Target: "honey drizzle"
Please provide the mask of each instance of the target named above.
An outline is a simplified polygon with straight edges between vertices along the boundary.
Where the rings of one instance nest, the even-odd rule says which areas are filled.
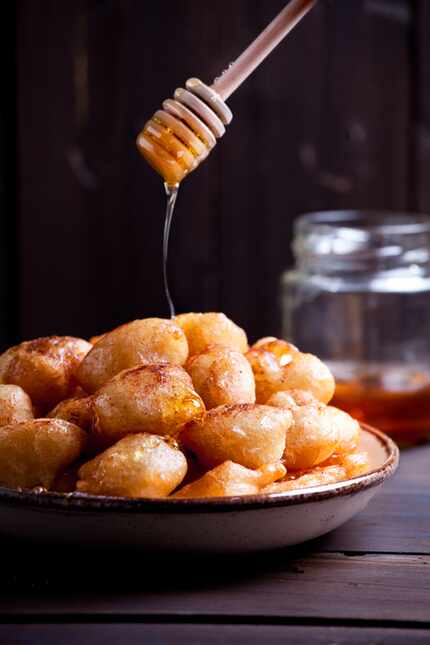
[[[184,132],[182,135],[164,123],[155,113],[152,118],[148,121],[137,139],[138,148],[153,168],[163,176],[167,201],[163,235],[163,278],[164,290],[171,318],[175,318],[175,309],[168,284],[168,257],[170,230],[180,181],[204,159],[213,147],[207,140],[184,119],[174,115],[175,120],[179,123],[204,145],[206,151],[198,150],[188,141],[184,140]],[[172,149],[169,142],[181,144],[196,161],[192,163],[184,157],[184,151]],[[187,107],[197,120],[201,121],[204,126],[210,130],[210,126],[200,114],[196,114],[191,108]],[[152,145],[153,151],[146,149],[141,140],[145,140]],[[157,148],[159,153],[163,153],[163,164],[156,160]],[[151,123],[157,125],[159,129],[158,135],[154,128],[151,129]],[[212,109],[209,103],[202,98],[199,99]]]
[[[171,185],[164,183],[167,201],[163,237],[163,278],[164,290],[169,309],[171,319],[175,317],[175,309],[173,301],[171,297],[168,281],[168,259],[169,239],[172,220],[176,201],[179,188],[179,184]]]

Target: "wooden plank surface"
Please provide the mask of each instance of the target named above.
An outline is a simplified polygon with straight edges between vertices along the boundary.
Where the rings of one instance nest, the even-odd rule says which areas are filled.
[[[413,18],[409,0],[372,1],[325,3],[328,23],[328,74],[324,120],[320,142],[320,166],[316,178],[325,188],[325,207],[332,208],[404,209],[408,207],[408,187],[411,170],[409,160],[410,130],[410,32]]]
[[[16,53],[11,44],[10,36],[15,27],[15,7],[10,3],[3,8],[0,26],[0,73],[2,80],[2,93],[0,103],[0,352],[16,342],[18,336],[17,329],[19,320],[18,307],[19,296],[17,286],[17,272],[18,268],[17,253],[17,192],[16,169],[17,160],[16,135],[17,116],[16,111]]]
[[[391,624],[413,622],[428,626],[430,622],[430,574],[430,556],[366,555],[351,557],[340,554],[313,554],[293,557],[286,552],[244,561],[221,559],[205,563],[190,559],[186,566],[177,567],[171,560],[122,557],[120,568],[103,556],[91,569],[91,562],[83,559],[75,563],[81,567],[73,576],[68,576],[67,566],[63,567],[59,553],[56,554],[57,577],[43,580],[29,591],[20,584],[14,593],[3,577],[0,610],[3,617],[40,615],[53,617],[82,616],[92,617],[103,616],[131,617],[138,616],[154,617],[199,616],[208,621],[221,621],[231,617],[248,618],[323,618],[328,620],[386,621]]]
[[[80,2],[64,4],[60,12],[55,0],[48,0],[42,5],[27,0],[17,3],[18,21],[17,28],[19,45],[17,57],[18,98],[19,226],[19,247],[20,281],[17,287],[20,296],[21,338],[73,332],[77,335],[84,332],[82,313],[89,295],[85,285],[90,270],[87,261],[90,257],[87,245],[87,224],[82,212],[82,198],[79,181],[75,174],[76,158],[75,67],[75,18]]]
[[[32,615],[104,617],[112,614],[120,617],[183,616],[197,615],[206,620],[238,616],[244,619],[252,617],[288,618],[373,621],[414,621],[424,624],[430,621],[430,565],[430,551],[428,465],[430,458],[430,446],[421,446],[402,453],[401,466],[398,473],[371,503],[366,511],[331,535],[294,549],[241,557],[181,558],[110,553],[74,552],[70,550],[3,545],[3,551],[11,555],[3,561],[0,595],[0,613],[3,617],[25,615],[29,619]]]
[[[429,631],[418,629],[393,629],[369,627],[360,628],[350,627],[327,627],[295,625],[216,625],[158,624],[88,624],[78,625],[69,623],[60,625],[46,624],[34,625],[0,625],[0,641],[6,645],[30,644],[37,645],[79,645],[86,643],[93,645],[106,645],[122,643],[129,645],[165,645],[173,643],[180,645],[194,645],[222,643],[234,643],[238,645],[284,645],[291,642],[297,645],[352,645],[364,645],[389,643],[393,645],[416,644],[428,644]]]
[[[338,530],[321,539],[317,548],[325,551],[329,551],[405,553],[428,553],[430,549],[430,492],[418,492],[409,494],[402,491],[393,490],[387,486],[388,490],[371,501],[367,509]]]
[[[219,0],[216,8],[190,0],[177,0],[167,8],[139,0],[77,1],[61,8],[49,0],[41,7],[29,0],[18,2],[19,172],[20,176],[19,261],[23,336],[70,332],[87,336],[134,316],[166,314],[159,269],[163,200],[161,183],[136,154],[133,139],[145,120],[174,89],[192,74],[209,81],[283,4],[283,0],[236,0]],[[266,65],[231,101],[236,120],[215,153],[182,188],[174,228],[171,262],[172,287],[179,309],[223,309],[255,336],[275,332],[278,324],[276,305],[279,272],[291,262],[289,247],[293,217],[305,210],[348,207],[413,208],[430,211],[430,195],[427,178],[430,160],[429,45],[429,3],[425,0],[358,1],[353,3],[321,3]],[[192,643],[210,642],[422,643],[430,641],[430,446],[403,452],[400,470],[362,514],[328,536],[294,549],[238,558],[183,559],[81,551],[3,544],[0,621],[74,623],[0,626],[0,642],[65,642]],[[4,266],[18,268],[12,244]],[[3,220],[2,229],[13,240],[15,230]],[[0,323],[0,342],[7,337],[7,322]],[[98,620],[112,625],[75,624]],[[0,284],[0,297],[11,298]]]
[[[321,539],[318,545],[318,550],[398,553],[430,553],[430,446],[419,446],[402,451],[399,468],[393,479],[386,483],[379,494],[372,500],[364,512],[354,518],[342,527]]]
[[[420,211],[430,213],[430,184],[428,179],[430,172],[430,89],[429,85],[430,73],[430,41],[429,37],[430,23],[430,3],[426,0],[418,0],[415,4],[414,54],[414,66],[413,70],[414,78],[413,95],[414,93],[413,149],[414,157],[412,161],[415,167],[414,207]]]

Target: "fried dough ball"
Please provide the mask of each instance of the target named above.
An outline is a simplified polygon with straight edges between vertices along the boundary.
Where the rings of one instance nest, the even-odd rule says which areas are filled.
[[[317,408],[321,411],[319,415],[326,419],[326,422],[332,424],[333,431],[337,433],[338,438],[337,440],[336,451],[340,453],[347,453],[356,449],[360,435],[360,427],[358,422],[347,413],[332,406],[326,406],[322,404],[309,392],[302,390],[287,390],[277,392],[268,399],[267,404],[273,406],[291,410],[304,406]],[[315,416],[318,416],[319,412],[314,412]]]
[[[332,419],[332,423],[337,426],[339,434],[339,438],[336,452],[341,453],[349,453],[357,448],[360,436],[360,424],[346,412],[332,406],[328,406]]]
[[[103,335],[91,350],[80,366],[77,375],[79,382],[88,393],[93,393],[122,370],[131,368],[141,364],[158,363],[169,363],[182,366],[186,361],[188,356],[188,344],[185,334],[177,323],[171,320],[155,318],[140,319],[123,325]]]
[[[30,420],[34,418],[32,404],[29,396],[24,391],[22,388],[16,385],[0,385],[0,426],[3,426],[24,421]]]
[[[204,403],[193,388],[190,376],[179,366],[155,364],[153,365],[142,365],[122,372],[98,390],[93,399],[94,423],[94,430],[106,444],[113,443],[127,434],[145,432],[162,435],[177,435],[186,423],[194,419],[200,419],[205,413]]]
[[[225,348],[216,346],[208,348],[205,352],[191,357],[186,364],[186,369],[192,379],[195,390],[202,398],[208,410],[224,404],[245,403],[255,403],[255,383],[251,366],[242,353]]]
[[[181,440],[187,449],[195,453],[201,462],[209,467],[214,467],[226,461],[233,461],[246,467],[256,469],[266,464],[276,462],[281,459],[285,446],[286,433],[291,424],[292,416],[289,411],[261,405],[251,404],[238,404],[229,406],[225,405],[210,410],[203,419],[187,424],[181,435]]]
[[[52,336],[24,342],[6,351],[0,358],[0,383],[20,385],[30,397],[34,405],[43,413],[51,409],[60,401],[68,397],[76,386],[75,373],[81,361],[91,349],[91,345],[87,341],[77,338],[65,336]]]
[[[187,469],[187,461],[174,440],[152,434],[142,433],[126,436],[111,447],[80,468],[77,491],[99,495],[139,497],[164,497],[170,494],[184,479]]]
[[[293,357],[291,362],[283,368],[282,386],[277,389],[284,390],[299,389],[311,392],[321,403],[328,403],[333,396],[335,388],[335,381],[328,367],[319,359],[314,355],[297,352]]]
[[[80,428],[63,420],[57,419],[37,419],[9,425],[0,428],[0,485],[14,487],[31,488],[37,486],[49,488],[59,473],[63,471],[79,457],[85,446],[86,440],[86,435]]]
[[[61,402],[48,414],[48,418],[59,418],[71,422],[87,432],[91,429],[93,417],[92,402],[92,396],[80,396],[67,399]]]
[[[264,488],[262,493],[278,493],[329,484],[344,480],[348,478],[346,471],[341,465],[330,465],[315,468],[294,478],[288,479],[288,475],[284,481],[274,483]]]
[[[248,342],[246,334],[244,330],[238,326],[223,313],[210,312],[208,313],[187,313],[176,316],[175,321],[183,329],[188,341],[190,356],[201,353],[210,345],[217,345],[244,353],[248,350]]]
[[[247,353],[246,356],[253,370],[256,383],[256,397],[257,403],[266,403],[270,396],[282,387],[283,373],[283,367],[291,362],[294,356],[299,353],[296,347],[286,341],[272,337],[265,337],[258,340]]]
[[[266,403],[273,394],[280,391],[301,390],[309,392],[318,400],[323,403],[328,403],[334,394],[335,382],[333,377],[327,366],[315,356],[296,351],[291,353],[291,361],[282,366],[274,353],[261,348],[253,348],[247,352],[246,356],[250,363],[253,370],[256,383],[256,402]]]
[[[279,391],[271,395],[265,404],[281,408],[290,409],[305,405],[318,405],[319,402],[310,391],[296,389]]]
[[[105,335],[103,334],[99,334],[101,335],[92,336],[89,340],[88,342],[93,346],[97,344],[97,342]]]
[[[338,410],[329,406],[319,405],[305,405],[291,409],[293,422],[287,433],[284,460],[287,469],[298,470],[312,468],[327,460],[337,449],[339,441],[339,436]]]
[[[192,498],[211,497],[232,496],[256,494],[264,487],[270,484],[284,476],[286,472],[285,468],[281,463],[267,464],[256,470],[252,470],[231,461],[225,461],[225,462],[204,474],[201,478],[185,486],[174,494],[173,497],[182,498]]]
[[[370,465],[368,454],[364,451],[358,449],[346,454],[334,454],[322,465],[338,465],[345,469],[346,473],[348,479],[362,475],[369,471]]]
[[[348,478],[356,477],[362,475],[366,473],[370,470],[371,466],[368,455],[366,451],[355,450],[348,454],[341,455],[341,465],[345,468],[347,472]]]
[[[282,367],[290,363],[295,354],[299,353],[299,350],[293,345],[284,340],[273,337],[265,337],[258,340],[252,347],[252,349],[262,349],[270,352],[277,358],[280,365]]]
[[[370,465],[368,456],[365,451],[356,450],[348,454],[335,454],[322,464],[308,471],[297,471],[294,473],[288,473],[283,481],[275,483],[264,488],[263,492],[282,492],[337,482],[347,480],[364,474],[369,471]]]
[[[256,393],[256,402],[265,404],[272,394],[278,390],[282,381],[282,368],[276,356],[271,352],[264,350],[266,349],[252,348],[245,355],[250,364],[254,374]]]

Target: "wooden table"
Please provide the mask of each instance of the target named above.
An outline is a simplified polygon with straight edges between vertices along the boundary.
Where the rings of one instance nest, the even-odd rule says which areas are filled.
[[[65,548],[52,550],[3,543],[1,553],[0,643],[87,644],[183,644],[242,643],[247,644],[308,643],[430,643],[430,445],[403,451],[399,472],[384,488],[361,515],[330,535],[295,549],[250,556],[201,559],[177,557],[173,559],[150,556],[127,556],[121,553],[79,553]]]

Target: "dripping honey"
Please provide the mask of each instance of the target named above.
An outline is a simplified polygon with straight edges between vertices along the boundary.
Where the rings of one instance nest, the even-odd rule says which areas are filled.
[[[187,143],[182,140],[169,128],[162,123],[154,116],[145,126],[143,130],[139,135],[137,139],[137,144],[138,148],[151,166],[163,177],[164,181],[167,185],[172,186],[179,184],[188,173],[198,165],[198,153]],[[207,147],[207,144],[195,133],[190,130],[190,133],[197,137],[199,141]]]
[[[358,420],[369,424],[389,434],[402,445],[415,444],[430,438],[430,373],[417,371],[411,378],[407,388],[390,389],[382,383],[374,383],[360,380],[338,381],[333,401],[334,405],[348,412]]]
[[[168,255],[170,231],[176,200],[179,188],[180,185],[170,186],[165,182],[165,190],[167,199],[163,237],[163,281],[165,296],[169,309],[170,317],[175,318],[175,307],[171,296],[168,279]]]
[[[167,199],[163,239],[163,281],[165,294],[171,318],[175,317],[175,310],[169,287],[167,265],[170,230],[180,181],[197,165],[198,153],[194,148],[182,141],[170,128],[165,126],[155,115],[145,126],[137,139],[137,147],[150,164],[163,178]]]
[[[175,310],[169,287],[167,266],[170,231],[177,194],[180,182],[198,163],[199,152],[179,137],[155,115],[147,123],[137,139],[137,147],[153,168],[163,177],[167,199],[163,238],[163,281],[165,294],[171,318],[175,317]],[[207,143],[190,130],[189,137],[196,137],[201,147],[208,147]]]

